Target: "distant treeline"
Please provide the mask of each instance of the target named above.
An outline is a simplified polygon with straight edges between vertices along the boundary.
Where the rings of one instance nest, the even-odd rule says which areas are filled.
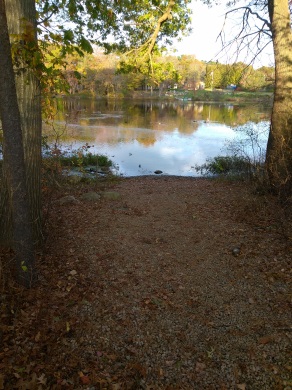
[[[192,55],[183,55],[179,56],[169,55],[157,56],[154,61],[153,71],[149,74],[140,72],[133,66],[126,66],[117,54],[104,54],[102,50],[96,49],[93,54],[86,54],[82,57],[76,54],[66,56],[66,67],[62,72],[68,84],[68,94],[74,94],[79,93],[103,97],[121,97],[130,96],[135,90],[157,90],[160,96],[170,89],[194,91],[200,89],[218,89],[235,88],[245,91],[272,91],[274,86],[274,67],[262,67],[256,70],[250,65],[240,62],[233,64],[222,64],[215,62],[206,63],[197,59]]]

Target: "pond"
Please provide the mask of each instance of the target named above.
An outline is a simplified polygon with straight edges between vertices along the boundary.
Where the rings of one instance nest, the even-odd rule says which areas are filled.
[[[119,174],[126,176],[149,175],[159,170],[168,175],[189,176],[199,176],[195,167],[206,162],[206,158],[211,158],[221,154],[226,142],[238,137],[238,128],[248,123],[258,127],[269,122],[271,108],[261,105],[216,104],[179,101],[142,101],[121,100],[109,101],[90,99],[64,98],[55,100],[56,112],[54,122],[54,132],[51,127],[45,127],[45,133],[51,143],[60,138],[64,150],[75,150],[87,144],[91,153],[105,154],[113,161]]]

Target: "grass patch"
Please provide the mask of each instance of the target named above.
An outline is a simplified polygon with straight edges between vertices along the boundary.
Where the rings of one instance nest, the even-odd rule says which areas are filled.
[[[108,179],[112,176],[114,176],[110,168],[113,167],[113,163],[107,156],[103,155],[93,154],[87,150],[91,147],[86,144],[84,146],[76,150],[64,151],[57,147],[46,147],[44,154],[43,162],[42,166],[43,170],[43,181],[47,187],[51,188],[69,183],[76,185],[81,183],[85,184],[99,181],[104,179]]]
[[[217,157],[207,159],[206,163],[196,167],[196,171],[204,175],[214,175],[235,176],[250,176],[253,170],[252,164],[250,162],[247,158],[234,156],[215,156]]]
[[[220,90],[198,90],[194,92],[193,99],[195,101],[202,101],[209,102],[207,101],[220,102],[240,102],[244,103],[253,102],[265,102],[270,103],[272,98],[273,93],[269,92],[248,92],[242,91]]]
[[[58,146],[52,146],[48,145],[45,140],[43,144],[43,152],[44,160],[50,161],[57,162],[60,167],[73,168],[78,168],[82,169],[91,166],[106,168],[109,168],[113,166],[112,161],[105,155],[95,154],[89,151],[90,147],[87,143],[81,147],[75,150],[63,150]]]
[[[95,166],[104,167],[108,168],[112,166],[112,162],[107,156],[103,155],[92,154],[91,152],[85,153],[83,153],[79,151],[76,151],[72,154],[67,156],[62,154],[59,158],[59,159],[61,166],[66,167],[77,167],[84,168],[88,166]]]

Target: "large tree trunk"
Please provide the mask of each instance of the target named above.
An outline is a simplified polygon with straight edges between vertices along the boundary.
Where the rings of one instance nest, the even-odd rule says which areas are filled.
[[[18,106],[14,75],[6,16],[4,0],[0,0],[0,49],[1,53],[0,60],[0,114],[2,123],[4,139],[3,148],[4,163],[6,175],[6,182],[8,186],[10,205],[12,212],[12,225],[13,241],[12,245],[15,253],[13,268],[17,281],[27,287],[30,287],[34,279],[35,272],[34,263],[34,255],[32,235],[32,227],[30,215],[29,204],[26,188],[26,174],[25,169],[20,114]]]
[[[33,228],[33,237],[34,243],[38,243],[41,239],[42,235],[41,230],[41,188],[40,184],[41,176],[41,103],[40,84],[34,72],[27,66],[23,66],[24,69],[17,71],[15,76],[18,104],[20,112],[24,151],[24,156],[27,175],[27,185],[31,214],[31,220]],[[22,41],[25,46],[27,39],[33,39],[36,43],[36,13],[34,0],[5,0],[7,20],[11,43]],[[1,232],[0,240],[9,243],[12,237],[11,211],[9,208],[9,194],[6,190],[2,191],[0,202]],[[20,66],[25,65],[20,58]],[[5,184],[6,171],[3,180]]]
[[[271,23],[274,48],[275,64],[275,91],[270,132],[267,150],[267,160],[269,176],[271,185],[275,192],[279,194],[283,200],[287,200],[291,196],[292,188],[292,35],[290,21],[290,14],[287,0],[269,0],[269,10]]]

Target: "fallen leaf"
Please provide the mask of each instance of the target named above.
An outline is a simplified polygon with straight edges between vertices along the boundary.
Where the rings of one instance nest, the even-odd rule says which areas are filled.
[[[136,349],[128,347],[126,349],[129,354],[132,355],[136,355],[137,353]]]
[[[176,362],[172,360],[173,361],[167,361],[165,362],[167,366],[171,366]]]
[[[207,366],[203,363],[199,362],[196,363],[195,371],[199,373],[204,371],[206,367]]]
[[[85,375],[84,375],[82,371],[79,371],[78,373],[80,381],[83,385],[88,385],[90,382],[89,376]]]
[[[108,359],[113,361],[117,360],[117,356],[113,354],[109,355],[107,355],[107,357]]]
[[[80,382],[81,380],[82,384],[90,384],[90,378],[88,376],[84,375],[80,377]]]
[[[246,384],[237,384],[237,388],[240,390],[245,390],[246,388]]]
[[[262,337],[259,339],[259,343],[263,345],[267,344],[273,341],[274,339],[275,338],[271,335],[266,336]]]
[[[40,385],[41,384],[46,385],[47,381],[47,379],[44,373],[39,377],[37,379]]]
[[[35,341],[38,342],[39,342],[41,334],[39,331],[35,337]]]

